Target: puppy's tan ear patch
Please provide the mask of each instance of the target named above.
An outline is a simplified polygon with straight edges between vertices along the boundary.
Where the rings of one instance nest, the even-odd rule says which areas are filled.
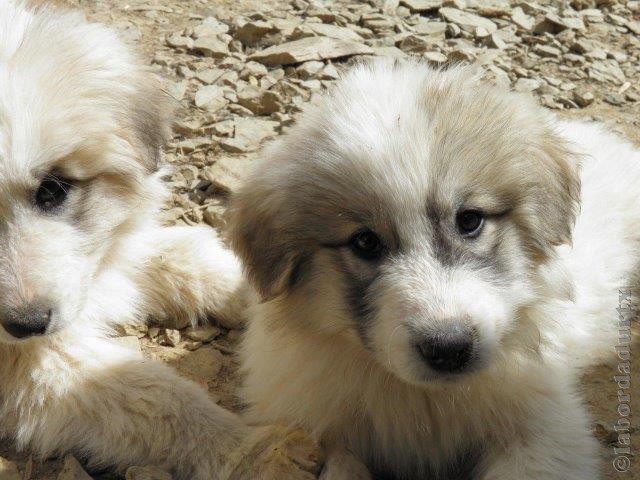
[[[138,152],[140,161],[148,172],[156,172],[159,166],[161,150],[171,135],[171,127],[173,116],[173,109],[170,98],[161,88],[158,80],[151,75],[144,74],[138,82],[136,89],[130,100],[130,108],[127,121],[132,138],[130,140]]]
[[[581,186],[579,173],[580,167],[580,157],[563,144],[558,144],[547,150],[547,154],[553,161],[552,174],[555,178],[555,182],[550,185],[550,194],[553,207],[548,219],[549,224],[550,242],[555,245],[570,243],[573,229],[579,209]]]
[[[580,167],[580,158],[563,139],[551,131],[542,140],[534,159],[534,173],[537,177],[536,182],[537,186],[534,192],[534,209],[532,223],[533,240],[536,244],[537,249],[544,253],[554,246],[571,242],[572,232],[579,209],[580,195],[581,186],[579,173]]]
[[[303,256],[296,254],[287,224],[282,195],[275,191],[266,191],[260,187],[261,183],[249,180],[241,190],[233,195],[227,214],[230,226],[230,238],[232,246],[241,259],[250,282],[259,293],[264,301],[277,297],[287,291],[291,285],[294,274],[298,269],[300,261]]]

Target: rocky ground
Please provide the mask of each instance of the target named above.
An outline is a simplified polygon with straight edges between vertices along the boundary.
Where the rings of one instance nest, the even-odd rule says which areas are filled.
[[[371,0],[367,2],[295,0],[56,0],[60,3],[82,8],[90,18],[112,25],[141,52],[143,59],[167,80],[165,91],[175,99],[178,115],[174,139],[167,148],[166,160],[176,171],[166,179],[175,193],[164,214],[166,223],[205,223],[224,230],[225,199],[235,189],[263,143],[286,129],[295,119],[302,105],[329,86],[349,63],[364,56],[420,56],[437,66],[460,61],[480,63],[492,81],[535,95],[543,105],[565,115],[601,120],[640,144],[640,1],[623,0],[521,1],[493,0]],[[240,408],[235,395],[237,363],[232,356],[240,331],[220,325],[194,329],[181,325],[155,325],[141,330],[123,330],[123,340],[146,355],[172,364],[183,374],[205,385],[220,404],[233,409]],[[630,454],[631,466],[624,472],[617,472],[613,463],[618,435],[613,426],[620,416],[615,365],[601,367],[584,378],[584,388],[595,419],[594,430],[602,444],[605,479],[640,479],[640,458]],[[39,479],[77,480],[91,478],[72,457],[39,461],[13,451],[9,445],[0,446],[0,480]],[[640,378],[636,373],[631,380],[631,451],[639,447]],[[171,478],[166,473],[131,469],[126,478],[132,480]],[[96,473],[93,478],[114,478]],[[618,460],[618,471],[626,466]]]

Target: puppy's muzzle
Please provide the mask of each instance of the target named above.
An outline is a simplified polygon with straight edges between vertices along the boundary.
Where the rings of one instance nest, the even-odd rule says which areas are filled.
[[[437,332],[429,335],[424,339],[418,343],[417,347],[421,356],[431,369],[440,373],[458,373],[464,371],[470,364],[472,360],[476,336],[474,329],[460,322],[448,322],[446,326]]]
[[[18,339],[23,339],[31,337],[45,335],[54,315],[54,310],[48,301],[37,300],[18,307],[13,307],[5,311],[0,320],[0,322],[7,333]]]

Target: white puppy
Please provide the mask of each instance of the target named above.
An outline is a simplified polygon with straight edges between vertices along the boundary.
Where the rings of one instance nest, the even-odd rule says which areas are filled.
[[[171,468],[179,479],[239,478],[253,466],[243,465],[242,451],[258,455],[278,433],[271,430],[248,430],[237,417],[214,404],[205,391],[158,363],[151,362],[106,338],[113,324],[142,321],[147,314],[194,319],[208,315],[238,319],[245,305],[245,293],[237,259],[221,245],[211,228],[160,228],[155,218],[166,194],[157,174],[159,149],[169,132],[169,108],[152,75],[143,70],[113,32],[102,26],[86,23],[78,13],[61,13],[46,9],[33,12],[5,0],[0,7],[0,435],[44,456],[72,451],[92,465],[122,470],[131,465],[157,464]]]
[[[309,107],[297,125],[266,151],[266,158],[236,197],[232,209],[233,243],[263,301],[255,310],[242,349],[250,414],[255,420],[289,422],[310,429],[333,454],[323,475],[330,479],[368,476],[345,452],[360,458],[377,478],[583,480],[598,478],[597,442],[590,436],[588,417],[576,386],[579,367],[615,345],[620,288],[625,309],[636,288],[627,295],[637,263],[640,232],[640,153],[623,140],[593,124],[558,121],[527,97],[484,84],[470,67],[437,72],[421,64],[381,62],[355,67],[319,105]]]

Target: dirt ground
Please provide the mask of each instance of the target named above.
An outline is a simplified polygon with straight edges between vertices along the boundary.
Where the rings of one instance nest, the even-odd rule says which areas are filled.
[[[325,87],[330,77],[305,77],[293,67],[284,67],[284,76],[297,78],[288,91],[278,91],[279,107],[274,112],[254,114],[228,105],[233,119],[220,118],[219,112],[208,112],[193,105],[193,98],[204,82],[192,75],[205,69],[218,68],[240,71],[230,61],[192,55],[188,50],[170,44],[169,37],[183,39],[208,16],[236,26],[237,20],[263,22],[288,19],[311,6],[304,0],[57,0],[59,4],[81,8],[90,19],[112,25],[141,52],[142,59],[168,79],[170,92],[178,92],[178,134],[167,150],[167,160],[180,172],[168,180],[175,192],[172,204],[167,207],[167,223],[203,223],[224,228],[222,216],[226,195],[241,179],[244,171],[259,154],[257,149],[227,141],[226,121],[235,121],[240,117],[253,121],[258,117],[277,124],[272,130],[274,135],[295,118],[299,101],[303,102]],[[522,5],[525,14],[539,19],[543,8],[572,5],[576,8],[598,7],[604,16],[604,22],[592,21],[572,39],[566,29],[544,31],[535,38],[520,29],[516,33],[520,40],[509,43],[494,63],[506,73],[504,78],[518,89],[531,89],[547,107],[557,109],[560,115],[600,120],[640,145],[640,95],[637,63],[640,43],[632,39],[638,35],[621,20],[637,21],[640,13],[635,2],[487,2],[507,5],[508,10]],[[640,364],[636,360],[640,351],[636,341],[631,351],[630,401],[618,396],[618,363],[598,368],[584,376],[583,387],[594,421],[594,430],[602,445],[604,479],[640,480],[640,458],[634,454],[640,446]],[[237,410],[238,403],[234,394],[238,382],[233,354],[240,331],[226,328],[213,329],[205,342],[191,341],[183,330],[174,341],[175,330],[153,325],[148,330],[124,332],[128,339],[136,340],[145,354],[172,364],[183,374],[205,385],[222,405]],[[383,48],[399,45],[401,50],[422,55],[431,51],[441,53],[449,58],[478,59],[482,53],[468,50],[485,44],[477,39],[485,35],[476,32],[469,48],[450,42],[452,38],[469,39],[450,25],[445,35],[424,47],[412,47],[399,39],[390,44],[384,22],[392,22],[392,35],[406,34],[404,25],[417,20],[407,17],[406,23],[394,23],[397,2],[387,1],[353,2],[330,1],[311,2],[315,17],[326,23],[333,23],[331,12],[345,8],[356,13],[361,5],[371,5],[384,13],[377,17],[346,18],[358,24],[357,30],[372,46]],[[60,468],[60,460],[37,461],[26,453],[17,453],[6,443],[0,446],[0,456],[16,462],[24,480],[56,479]],[[628,467],[615,451],[618,439],[614,426],[622,416],[619,411],[621,403],[630,405],[631,454],[621,455],[631,460]],[[600,62],[609,67],[614,60],[624,74],[624,78],[601,78],[590,70],[583,62]],[[583,52],[575,44],[576,38],[598,42],[604,54]],[[234,47],[250,52],[278,41],[272,39]],[[527,52],[541,46],[559,49],[561,54],[539,50],[538,65]],[[467,1],[467,6],[473,11],[482,13],[482,2]],[[578,93],[592,92],[593,100],[582,100]],[[536,88],[529,88],[523,78],[540,83]],[[429,11],[424,16],[438,20],[438,11]],[[95,471],[94,478],[114,478]],[[460,8],[464,2],[443,2]],[[204,200],[200,195],[204,187],[209,193]],[[491,13],[485,13],[486,18],[502,18]],[[422,39],[418,38],[413,44],[420,46]],[[340,68],[342,59],[334,62]],[[233,95],[226,99],[233,104]],[[609,52],[621,52],[617,57]]]

